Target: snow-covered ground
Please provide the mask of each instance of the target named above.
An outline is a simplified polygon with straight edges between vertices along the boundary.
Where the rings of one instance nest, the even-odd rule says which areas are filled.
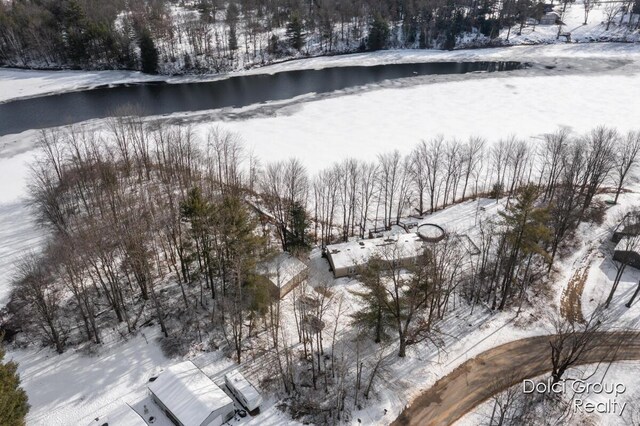
[[[282,109],[275,116],[222,123],[221,128],[238,133],[263,161],[274,161],[289,157],[301,158],[313,172],[341,158],[354,157],[371,160],[379,154],[396,148],[405,154],[423,139],[428,139],[440,134],[461,139],[474,135],[493,141],[513,135],[526,139],[533,139],[564,126],[582,132],[603,123],[625,131],[637,125],[636,118],[640,110],[640,74],[627,75],[609,75],[488,78],[426,85],[397,89],[389,88],[295,105]],[[198,127],[204,133],[207,125]]]
[[[32,214],[26,204],[25,196],[29,162],[33,161],[33,152],[28,152],[10,157],[0,157],[0,306],[4,306],[7,302],[10,291],[10,283],[14,263],[24,254],[31,250],[37,249],[43,240],[44,231],[38,227]]]

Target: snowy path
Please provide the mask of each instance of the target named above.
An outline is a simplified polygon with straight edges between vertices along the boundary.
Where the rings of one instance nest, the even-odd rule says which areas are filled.
[[[539,336],[511,342],[491,349],[464,363],[451,373],[444,377],[414,401],[392,424],[397,426],[402,425],[450,425],[490,397],[503,391],[527,378],[532,378],[543,374],[551,370],[549,351],[549,336]],[[577,364],[582,365],[595,363],[628,360],[640,360],[640,342],[637,338],[637,333],[620,333],[601,333],[594,349],[585,353]],[[624,345],[620,347],[618,338],[626,339]]]

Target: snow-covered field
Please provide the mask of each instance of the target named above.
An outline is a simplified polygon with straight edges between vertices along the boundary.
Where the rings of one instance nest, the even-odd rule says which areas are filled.
[[[396,148],[405,152],[421,140],[440,134],[464,139],[470,135],[484,136],[491,141],[514,134],[535,144],[541,134],[566,126],[580,133],[603,123],[624,130],[636,127],[640,109],[640,45],[555,45],[456,52],[404,51],[314,59],[307,62],[292,62],[257,71],[276,72],[298,66],[311,68],[340,65],[456,59],[500,59],[573,57],[623,59],[632,62],[611,72],[588,75],[539,75],[527,73],[485,76],[458,81],[443,81],[363,91],[320,99],[310,98],[279,109],[273,114],[212,123],[240,134],[247,145],[265,162],[293,156],[300,158],[312,173],[348,156],[372,160],[379,153]],[[171,362],[162,355],[151,331],[146,332],[148,344],[140,334],[127,342],[109,346],[98,355],[85,355],[70,350],[60,357],[47,350],[9,352],[20,364],[20,372],[32,406],[28,424],[85,424],[124,403],[144,397],[144,387],[149,375]],[[446,354],[438,356],[427,349],[411,351],[406,359],[395,362],[385,374],[386,382],[378,397],[380,401],[353,415],[365,424],[388,424],[409,400],[465,360],[486,349],[508,341],[546,332],[544,321],[516,325],[506,313],[488,320],[479,309],[473,314],[463,311],[449,320],[451,330],[456,330]],[[33,132],[0,137],[0,305],[5,303],[13,264],[22,252],[36,246],[44,232],[33,224],[24,202],[28,164],[33,158]],[[71,72],[53,73],[0,70],[0,92],[3,100],[138,78],[134,75]],[[593,272],[586,287],[583,303],[601,296],[602,280]],[[619,291],[620,304],[639,278],[629,268]],[[283,421],[274,407],[255,421],[276,424]],[[203,135],[212,124],[210,119],[195,125],[195,130]],[[19,73],[21,78],[5,79],[4,73]],[[605,275],[610,273],[606,266],[601,269]]]

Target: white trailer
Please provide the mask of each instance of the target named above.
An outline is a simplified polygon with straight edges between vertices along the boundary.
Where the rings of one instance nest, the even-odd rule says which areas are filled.
[[[190,360],[172,366],[158,376],[156,380],[148,385],[153,400],[165,413],[172,422],[179,426],[219,426],[230,420],[235,415],[234,404],[231,398],[196,366]]]
[[[259,408],[263,400],[259,392],[239,371],[236,370],[225,375],[225,384],[229,390],[243,406],[245,408],[250,412],[251,412]]]

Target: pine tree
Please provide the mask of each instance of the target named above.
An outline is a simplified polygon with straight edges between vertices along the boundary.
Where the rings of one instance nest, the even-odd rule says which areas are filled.
[[[25,392],[20,386],[20,379],[17,373],[17,364],[11,361],[4,363],[3,361],[5,354],[4,349],[0,344],[0,421],[3,426],[18,426],[25,425],[25,418],[29,410],[28,398]],[[3,339],[0,334],[0,341]]]
[[[63,25],[66,36],[66,53],[74,65],[84,64],[90,59],[87,50],[87,38],[86,17],[82,8],[77,0],[71,0],[65,4],[63,11]]]
[[[540,256],[546,260],[551,259],[544,247],[551,237],[551,230],[548,224],[549,220],[548,209],[536,205],[538,197],[538,189],[533,185],[527,185],[519,191],[513,204],[509,205],[504,212],[499,212],[502,219],[502,224],[505,228],[505,237],[508,248],[506,261],[504,267],[501,291],[502,296],[499,309],[503,309],[512,290],[512,285],[518,271],[522,277],[521,296],[530,271],[529,266],[534,256]]]
[[[286,34],[289,45],[294,49],[300,51],[304,45],[305,41],[306,35],[303,30],[304,29],[302,21],[297,14],[292,14],[291,19],[287,25]]]
[[[229,27],[229,50],[233,52],[238,49],[237,28],[239,13],[238,9],[235,3],[231,2],[227,7],[226,16],[226,22]]]
[[[148,31],[144,31],[140,38],[139,44],[141,59],[141,68],[144,73],[153,74],[157,74],[158,68],[158,52],[155,46],[155,44]]]
[[[388,23],[382,17],[378,15],[374,19],[371,25],[368,35],[367,42],[367,46],[368,50],[378,50],[386,48],[390,34]]]
[[[294,202],[291,206],[289,230],[286,237],[287,239],[286,245],[288,251],[294,252],[298,250],[303,250],[308,248],[308,243],[306,234],[309,222],[305,208],[298,202]]]
[[[363,307],[352,315],[353,325],[372,334],[375,343],[379,343],[390,338],[389,333],[392,319],[388,312],[386,305],[386,289],[383,282],[384,266],[384,262],[380,257],[373,256],[368,262],[366,266],[359,271],[360,275],[360,280],[365,288],[365,290],[351,292],[361,300]]]

